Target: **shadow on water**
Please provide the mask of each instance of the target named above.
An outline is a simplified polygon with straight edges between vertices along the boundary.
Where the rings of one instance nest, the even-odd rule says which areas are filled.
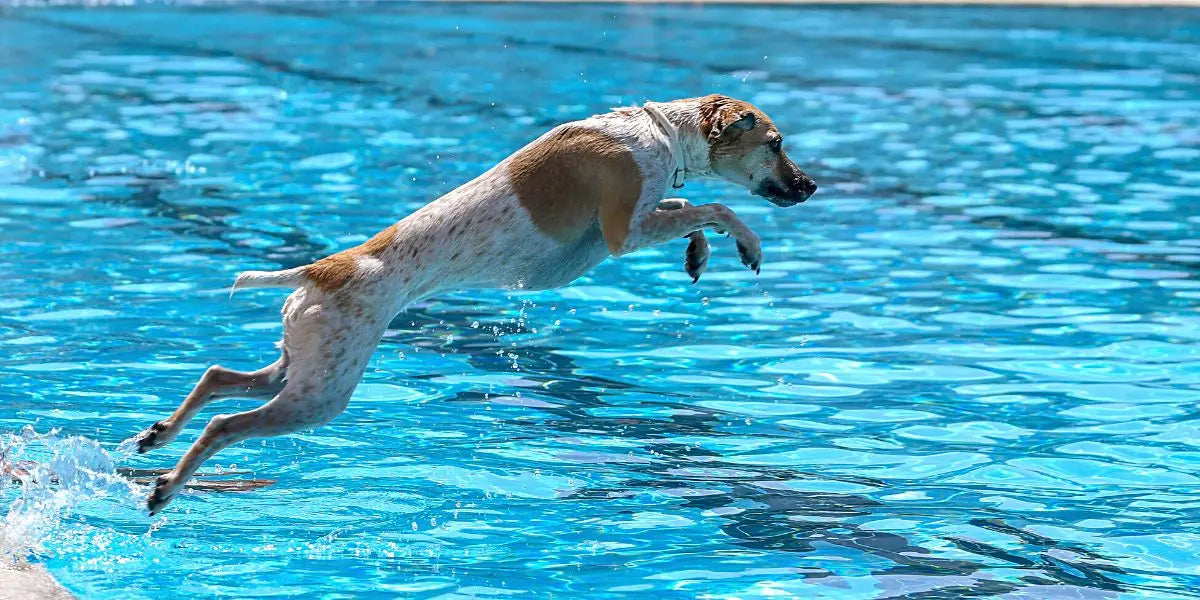
[[[123,194],[102,191],[91,194],[92,201],[141,209],[148,216],[169,219],[174,223],[162,229],[183,237],[191,237],[223,243],[222,247],[204,247],[190,250],[195,253],[219,256],[234,256],[266,262],[278,261],[283,269],[310,263],[330,253],[330,249],[295,227],[275,227],[269,230],[256,228],[246,224],[232,225],[227,222],[243,212],[226,204],[206,204],[194,202],[176,204],[165,198],[164,192],[174,188],[176,180],[168,174],[154,176],[140,175],[126,186]],[[237,244],[234,235],[241,237],[248,233],[258,234],[279,239],[281,243],[272,247],[257,249]],[[199,192],[199,196],[218,200],[232,198],[226,190],[216,185],[203,187]]]
[[[725,462],[721,453],[672,441],[673,436],[723,436],[721,413],[659,397],[655,406],[687,409],[687,414],[655,419],[631,417],[600,418],[589,409],[617,406],[605,398],[634,386],[608,379],[576,375],[577,365],[551,347],[523,347],[520,377],[543,384],[536,392],[562,402],[559,407],[538,407],[539,412],[554,418],[513,421],[501,421],[518,433],[505,438],[511,443],[583,432],[646,441],[642,450],[657,457],[654,464],[624,464],[631,476],[614,485],[581,487],[561,500],[585,502],[627,500],[644,493],[680,489],[705,490],[703,494],[683,498],[677,506],[714,515],[731,544],[755,551],[794,553],[799,556],[820,554],[831,546],[864,553],[887,565],[870,571],[886,588],[894,584],[899,592],[887,597],[920,600],[993,597],[1031,586],[1062,585],[1113,593],[1136,591],[1117,578],[1126,572],[1105,556],[1067,541],[1056,540],[1008,524],[1002,516],[968,519],[969,524],[1020,540],[1022,554],[964,536],[944,535],[939,538],[965,552],[992,562],[939,557],[903,535],[845,522],[877,515],[884,519],[906,510],[863,494],[792,489],[770,486],[772,482],[831,480],[881,491],[892,487],[887,481],[868,477],[810,472],[787,468],[741,470],[741,465]],[[445,351],[465,355],[473,366],[490,373],[513,373],[507,360],[496,356],[504,346],[493,337],[467,331]],[[814,584],[837,586],[838,576],[826,569],[806,569],[798,575]],[[483,393],[467,392],[448,397],[447,402],[478,404],[484,401]],[[988,574],[998,567],[1012,569],[1020,575],[1010,582],[994,578]],[[922,581],[929,588],[905,593],[906,581]],[[697,465],[728,471],[720,474],[697,471]]]

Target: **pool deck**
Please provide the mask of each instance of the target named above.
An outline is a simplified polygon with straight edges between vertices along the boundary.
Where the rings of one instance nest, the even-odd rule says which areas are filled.
[[[34,564],[15,566],[6,562],[0,561],[0,600],[73,600],[74,596],[57,583],[43,566]]]

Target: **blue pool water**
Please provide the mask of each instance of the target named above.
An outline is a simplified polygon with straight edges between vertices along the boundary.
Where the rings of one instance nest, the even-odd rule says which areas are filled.
[[[0,445],[10,460],[37,461],[24,485],[0,483],[0,553],[41,563],[81,598],[300,596],[450,598],[1197,598],[1200,580],[1200,12],[1181,10],[354,5],[0,9]],[[682,270],[683,240],[605,264],[570,287],[545,293],[465,292],[423,302],[395,321],[346,414],[318,431],[242,444],[209,461],[207,478],[254,477],[279,481],[253,493],[188,492],[155,519],[141,511],[146,487],[125,470],[170,468],[210,415],[254,406],[235,399],[210,408],[170,447],[139,457],[119,444],[171,411],[209,363],[252,369],[273,359],[282,292],[227,293],[237,271],[295,266],[353,244],[480,172],[553,125],[622,105],[719,91],[757,102],[787,134],[790,153],[822,186],[808,204],[782,211],[725,184],[688,183],[692,202],[727,202],[764,238],[765,262],[760,277],[739,266],[731,240],[715,239],[711,270],[694,286]]]

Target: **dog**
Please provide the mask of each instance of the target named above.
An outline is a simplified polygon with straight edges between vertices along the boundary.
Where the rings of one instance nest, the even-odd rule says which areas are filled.
[[[137,435],[138,451],[145,452],[169,444],[196,413],[214,399],[235,396],[268,400],[255,410],[214,416],[174,469],[158,478],[146,504],[151,515],[163,510],[205,460],[230,445],[254,437],[276,436],[321,426],[343,412],[389,322],[414,301],[441,292],[470,288],[549,289],[566,285],[605,260],[681,237],[690,238],[684,266],[694,283],[706,267],[710,248],[702,230],[711,228],[734,237],[742,264],[758,273],[762,258],[760,238],[727,207],[720,204],[694,205],[683,199],[663,197],[694,177],[716,177],[734,183],[784,208],[803,202],[816,191],[816,183],[785,155],[781,133],[765,113],[748,103],[718,94],[624,108],[557,126],[473,180],[421,208],[360,245],[300,267],[273,272],[247,271],[237,277],[231,291],[250,288],[292,288],[281,310],[284,329],[280,359],[258,371],[240,372],[217,365],[210,367],[172,415]]]

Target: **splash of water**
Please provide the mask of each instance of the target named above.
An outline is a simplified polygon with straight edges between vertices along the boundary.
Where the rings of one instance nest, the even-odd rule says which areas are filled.
[[[41,434],[31,426],[26,426],[19,434],[0,434],[0,500],[11,500],[0,524],[0,561],[14,563],[36,558],[42,559],[72,552],[72,548],[94,547],[98,543],[111,543],[112,539],[100,540],[94,534],[100,530],[87,523],[137,511],[145,491],[139,484],[117,473],[115,463],[129,456],[133,451],[130,444],[123,444],[111,453],[103,449],[97,441],[80,436],[59,437],[57,429]]]

